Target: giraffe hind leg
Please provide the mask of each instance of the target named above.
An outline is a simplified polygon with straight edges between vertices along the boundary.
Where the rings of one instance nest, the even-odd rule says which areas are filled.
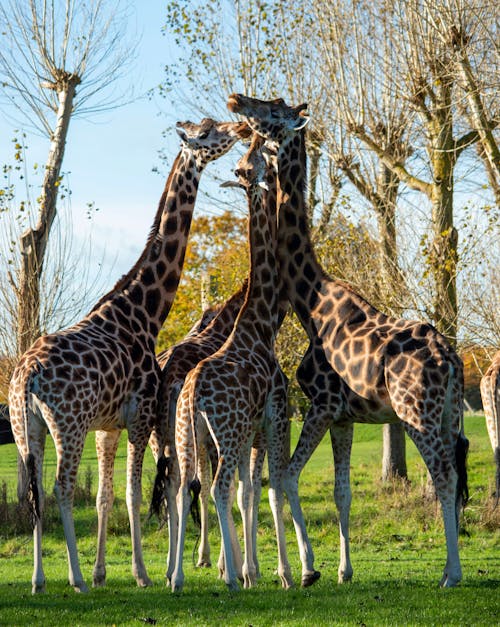
[[[405,422],[405,429],[417,447],[423,458],[431,475],[435,487],[436,493],[441,505],[446,540],[447,556],[446,564],[440,582],[440,587],[452,587],[458,584],[462,578],[462,573],[459,555],[458,542],[457,507],[458,495],[457,491],[458,481],[458,475],[455,465],[455,460],[452,461],[449,449],[444,446],[442,438],[434,432],[420,432]]]
[[[66,541],[68,558],[68,576],[69,582],[76,592],[87,593],[88,589],[80,569],[73,515],[73,499],[76,475],[83,448],[84,437],[72,447],[65,447],[63,443],[56,441],[57,461],[57,470],[54,491],[59,507]]]

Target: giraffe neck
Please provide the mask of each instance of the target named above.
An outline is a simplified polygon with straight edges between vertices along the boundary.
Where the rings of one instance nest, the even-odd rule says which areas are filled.
[[[228,336],[233,329],[235,321],[244,303],[248,287],[247,281],[245,281],[240,289],[225,302],[217,315],[200,335],[222,334]]]
[[[278,256],[282,275],[285,281],[289,300],[309,338],[331,338],[337,326],[344,323],[348,320],[359,323],[368,319],[375,321],[379,324],[393,323],[392,319],[380,312],[342,281],[334,280],[327,275],[316,258],[310,238],[304,193],[306,174],[305,134],[302,129],[282,143],[278,153]]]
[[[326,275],[316,258],[311,242],[304,193],[306,182],[306,167],[305,134],[304,130],[300,130],[287,137],[280,145],[278,152],[278,256],[281,271],[289,301],[310,338],[316,334],[316,326],[311,314],[315,307],[317,296],[324,288],[326,282],[331,281]]]
[[[199,181],[204,165],[197,160],[191,151],[183,147],[176,158],[162,195],[152,228],[145,247],[139,259],[129,272],[120,279],[113,289],[98,302],[89,315],[96,321],[105,320],[117,320],[119,325],[126,326],[134,319],[140,323],[149,335],[156,337],[172,305],[180,278]]]
[[[267,193],[265,197],[267,204],[267,208],[268,216],[275,216],[271,219],[277,220],[277,202],[278,188],[277,165],[277,160],[273,156],[272,161],[267,169],[266,175]],[[277,290],[279,295],[278,300],[278,309],[277,330],[280,329],[289,308],[289,301],[285,282],[279,266],[279,259],[275,248],[276,263],[278,263],[277,278]],[[274,142],[266,142],[272,154],[276,153],[276,146]],[[277,237],[277,229],[274,236]]]
[[[278,274],[276,266],[276,214],[271,204],[267,202],[267,192],[257,185],[252,185],[248,192],[249,214],[249,232],[250,266],[248,280],[248,288],[244,305],[236,322],[236,328],[251,327],[255,336],[269,342],[273,342],[277,332],[278,324]]]

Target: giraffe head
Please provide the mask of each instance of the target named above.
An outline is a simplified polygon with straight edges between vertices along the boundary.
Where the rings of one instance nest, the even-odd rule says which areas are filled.
[[[284,140],[286,136],[303,128],[309,122],[309,117],[306,111],[307,107],[306,103],[293,107],[286,104],[284,100],[280,98],[268,101],[261,100],[240,94],[231,94],[228,99],[228,108],[233,112],[244,116],[253,130],[268,140],[280,142]]]
[[[177,122],[176,129],[182,141],[185,148],[193,153],[199,165],[203,167],[209,162],[222,156],[240,139],[247,139],[251,134],[251,130],[246,123],[218,122],[209,118],[204,118],[198,125],[189,121],[183,122]]]
[[[252,139],[251,144],[248,150],[239,160],[236,168],[234,172],[238,179],[238,182],[234,181],[230,181],[222,183],[221,187],[240,187],[244,189],[249,188],[256,185],[268,189],[265,181],[266,175],[266,161],[263,154],[264,138],[254,132]]]

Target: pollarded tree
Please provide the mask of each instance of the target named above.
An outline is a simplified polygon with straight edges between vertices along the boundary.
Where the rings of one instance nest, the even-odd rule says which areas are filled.
[[[370,37],[360,38],[367,21],[367,11],[375,9],[374,5],[343,3],[350,15],[350,27],[353,32],[353,45],[346,46],[343,39],[336,38],[346,20],[345,13],[325,10],[326,2],[311,0],[311,8],[332,33],[329,39],[320,34],[321,40],[334,47],[336,55],[333,63],[326,65],[332,93],[340,90],[338,117],[343,128],[367,149],[407,187],[426,195],[431,209],[432,237],[424,249],[430,274],[433,278],[433,302],[430,314],[439,330],[455,342],[457,333],[457,301],[456,284],[458,235],[454,222],[453,204],[455,171],[458,159],[467,148],[479,139],[479,132],[471,127],[463,113],[463,94],[459,92],[455,53],[434,26],[444,3],[421,0],[384,0],[377,4],[380,20],[391,19],[390,49],[392,62],[379,66],[376,73],[367,71],[365,48],[371,49]],[[387,92],[392,91],[400,101],[399,108],[404,107],[415,114],[409,118],[408,134],[414,152],[411,160],[400,160],[384,145],[372,120],[383,119],[373,108],[373,101],[367,96],[382,85]],[[456,0],[453,4],[473,22],[475,3]],[[493,3],[486,2],[485,19],[494,15]]]
[[[58,195],[62,178],[62,167],[70,120],[76,114],[88,114],[110,109],[123,100],[123,94],[117,94],[114,83],[125,74],[134,53],[134,46],[126,39],[126,15],[119,1],[111,2],[104,0],[29,0],[23,3],[7,0],[0,7],[0,93],[2,97],[2,111],[17,118],[48,138],[50,143],[39,197],[32,208],[32,224],[20,235],[18,247],[20,264],[14,286],[18,313],[17,354],[24,352],[40,334],[40,286],[47,246],[56,214]]]

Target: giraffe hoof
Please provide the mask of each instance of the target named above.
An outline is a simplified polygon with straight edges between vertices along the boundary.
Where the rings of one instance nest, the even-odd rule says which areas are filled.
[[[210,568],[212,565],[210,561],[211,560],[202,559],[198,561],[197,566],[199,568]]]
[[[73,587],[75,592],[85,594],[89,592],[89,590],[85,582],[82,582],[77,584],[78,583],[73,584]]]
[[[92,586],[95,588],[105,587],[106,581],[105,574],[104,576],[94,576],[93,578],[93,582]]]
[[[146,575],[147,576],[139,577],[137,579],[137,583],[138,587],[144,588],[153,586],[153,583],[150,578]]]
[[[303,576],[301,582],[301,586],[305,588],[310,586],[312,585],[320,578],[321,574],[319,571],[314,571],[313,573],[309,573]]]
[[[32,588],[32,593],[33,595],[38,594],[42,594],[46,593],[45,581],[41,583],[33,583]]]

